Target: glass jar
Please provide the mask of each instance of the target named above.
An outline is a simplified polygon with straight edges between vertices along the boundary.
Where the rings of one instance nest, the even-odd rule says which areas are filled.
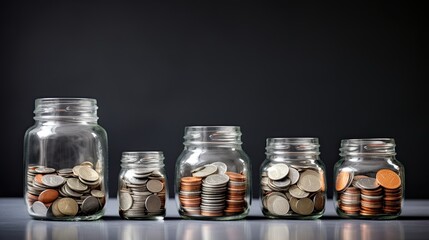
[[[242,150],[241,134],[240,127],[236,126],[191,126],[185,128],[184,145],[184,149],[176,163],[175,195],[179,213],[183,218],[190,219],[225,220],[231,220],[244,218],[249,212],[251,201],[251,170],[248,155]]]
[[[143,151],[141,152],[123,152],[121,162],[121,170],[119,176],[118,200],[119,202],[119,215],[124,219],[164,219],[166,211],[165,206],[167,195],[167,186],[166,173],[164,167],[164,157],[163,152],[157,151]]]
[[[268,138],[266,142],[266,159],[262,164],[260,170],[260,187],[261,208],[264,215],[270,218],[316,219],[322,216],[325,210],[326,194],[326,184],[325,167],[319,156],[319,143],[318,138]]]
[[[402,208],[404,192],[404,168],[402,164],[396,160],[395,143],[394,139],[388,138],[374,138],[372,139],[347,139],[341,141],[340,154],[341,158],[334,166],[335,185],[334,198],[334,202],[336,211],[339,216],[346,218],[383,219],[392,219],[399,216]]]
[[[106,179],[108,158],[107,145],[107,133],[97,122],[97,103],[95,99],[77,98],[42,98],[35,101],[35,124],[26,131],[24,141],[24,158],[25,174],[24,197],[28,212],[33,218],[40,219],[65,220],[97,220],[103,215],[106,202],[108,197],[107,178]]]

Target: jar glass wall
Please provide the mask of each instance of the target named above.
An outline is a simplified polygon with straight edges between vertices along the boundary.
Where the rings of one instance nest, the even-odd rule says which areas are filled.
[[[72,220],[92,220],[99,219],[103,214],[106,201],[108,197],[107,178],[106,179],[108,157],[107,146],[107,133],[97,122],[97,107],[95,99],[77,98],[43,98],[35,100],[35,125],[27,130],[24,139],[24,158],[25,174],[24,197],[30,216],[37,219]]]
[[[315,219],[321,217],[325,211],[326,193],[326,184],[325,167],[319,156],[319,142],[317,138],[267,138],[266,159],[262,164],[260,170],[260,190],[261,208],[264,215],[270,218],[311,219]]]
[[[124,219],[164,219],[166,212],[165,205],[168,193],[166,174],[164,166],[164,156],[162,152],[158,151],[147,151],[143,152],[123,152],[121,162],[121,170],[119,176],[118,200],[119,204],[119,215]]]
[[[251,171],[248,157],[241,147],[241,134],[240,127],[234,126],[193,126],[185,128],[184,145],[184,149],[176,163],[175,195],[179,213],[183,218],[190,219],[229,220],[244,218],[249,212],[251,201]]]
[[[404,168],[402,164],[396,160],[395,143],[394,139],[386,138],[376,138],[372,139],[350,139],[342,140],[341,144],[340,153],[341,159],[335,164],[334,169],[335,182],[334,200],[335,208],[338,215],[345,218],[386,219],[390,219],[395,218],[400,215],[402,209],[405,183],[404,179]]]

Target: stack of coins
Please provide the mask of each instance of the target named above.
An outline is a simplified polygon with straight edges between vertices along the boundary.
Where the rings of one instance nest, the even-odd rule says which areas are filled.
[[[122,177],[120,182],[122,183],[119,190],[119,213],[122,218],[130,219],[133,218],[145,218],[163,215],[165,214],[165,200],[166,196],[165,183],[165,178],[163,174],[157,170],[140,168],[128,170]]]
[[[228,184],[228,190],[226,204],[225,214],[228,215],[234,215],[239,214],[243,212],[247,206],[246,205],[245,197],[246,189],[246,179],[244,175],[238,173],[230,172],[226,172],[226,175],[228,175],[230,180]]]
[[[320,213],[324,210],[325,202],[325,186],[323,173],[309,168],[301,168],[297,166],[293,167],[283,163],[278,163],[270,166],[261,174],[261,180],[263,211],[267,216],[288,216],[292,217],[299,216],[307,216]]]
[[[231,172],[227,172],[227,164],[220,162],[216,162],[191,170],[192,177],[188,176],[182,177],[180,181],[180,189],[179,198],[181,209],[185,215],[190,216],[218,217],[235,215],[244,212],[247,205],[245,198],[246,194],[247,184],[246,177],[242,174]]]
[[[377,172],[374,179],[373,174],[364,174],[354,176],[354,172],[340,171],[336,180],[336,190],[339,196],[338,206],[341,211],[348,215],[357,215],[370,217],[385,214],[397,214],[401,211],[402,195],[401,181],[399,176],[394,171],[387,169],[382,169]]]
[[[179,199],[180,201],[181,207],[188,216],[196,215],[200,215],[201,213],[201,190],[202,180],[201,178],[193,177],[183,177],[181,178],[180,187]]]
[[[53,168],[49,168],[44,166],[29,166],[27,172],[27,191],[26,198],[32,215],[38,217],[56,218],[80,216],[90,216],[100,211],[103,207],[105,203],[105,194],[101,189],[102,178],[98,172],[94,170],[92,162],[84,162],[71,168],[57,170]]]

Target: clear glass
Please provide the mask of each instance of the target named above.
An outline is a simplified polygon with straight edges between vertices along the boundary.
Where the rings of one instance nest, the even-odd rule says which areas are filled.
[[[180,216],[186,219],[217,220],[232,220],[244,218],[248,214],[251,203],[251,169],[248,157],[241,147],[241,134],[240,127],[236,126],[191,126],[185,128],[184,145],[184,149],[176,163],[175,196],[178,209]]]
[[[121,170],[119,176],[119,186],[117,195],[119,204],[119,215],[124,219],[164,219],[166,212],[165,205],[168,193],[166,174],[164,166],[164,157],[163,152],[157,151],[143,151],[141,152],[123,152],[121,162]]]
[[[59,220],[97,220],[104,214],[104,207],[108,198],[107,170],[108,156],[107,136],[106,132],[97,122],[97,103],[95,99],[77,98],[42,98],[35,101],[35,124],[26,131],[24,139],[24,197],[29,215],[36,219]]]
[[[334,198],[334,203],[337,214],[344,218],[377,219],[393,219],[399,216],[401,213],[403,202],[405,185],[404,168],[402,164],[396,160],[395,143],[394,139],[388,138],[374,138],[372,139],[347,139],[341,141],[340,154],[341,158],[334,166],[335,185]]]
[[[260,189],[261,209],[264,215],[269,218],[302,219],[316,219],[322,216],[325,210],[326,194],[326,182],[325,167],[323,163],[320,159],[319,144],[318,138],[268,138],[266,141],[266,160],[261,164],[260,171]]]

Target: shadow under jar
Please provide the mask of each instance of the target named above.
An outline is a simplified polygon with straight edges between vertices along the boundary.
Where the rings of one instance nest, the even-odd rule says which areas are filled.
[[[82,98],[42,98],[35,101],[35,124],[26,131],[24,139],[24,164],[25,168],[24,197],[29,215],[36,219],[61,220],[97,220],[103,215],[108,193],[106,174],[108,158],[107,147],[107,133],[98,123],[96,99]]]
[[[119,186],[118,191],[119,213],[122,219],[164,219],[166,212],[165,206],[167,195],[167,183],[164,165],[164,157],[163,152],[157,151],[145,151],[143,152],[123,152],[121,162],[121,170],[119,176]]]
[[[261,208],[264,215],[270,218],[309,219],[316,219],[322,216],[325,210],[326,194],[326,184],[325,167],[319,156],[319,142],[317,138],[267,138],[266,159],[262,164],[260,170],[260,188]]]
[[[184,149],[176,163],[175,196],[180,216],[186,219],[227,220],[232,220],[244,218],[249,212],[251,201],[251,180],[250,176],[251,172],[249,158],[242,149],[241,134],[240,127],[236,126],[191,126],[185,128],[184,145]]]
[[[400,215],[402,208],[404,192],[404,168],[402,164],[396,160],[395,143],[394,139],[388,138],[375,138],[373,139],[347,139],[341,141],[340,155],[341,159],[335,164],[334,169],[335,182],[334,200],[335,208],[338,215],[344,218],[385,219],[393,219]]]

